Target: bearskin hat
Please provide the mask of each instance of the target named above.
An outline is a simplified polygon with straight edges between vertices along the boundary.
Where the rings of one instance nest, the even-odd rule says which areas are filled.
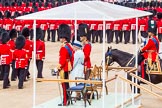
[[[16,49],[22,49],[23,48],[25,44],[25,40],[24,36],[20,35],[19,35],[16,40],[16,44],[14,45],[16,45]]]
[[[157,13],[157,18],[160,19],[162,18],[162,13]]]
[[[59,38],[66,38],[67,41],[70,42],[71,33],[71,29],[70,29],[69,25],[65,24],[62,24],[59,26],[58,33]]]
[[[156,15],[156,11],[154,10],[149,10],[147,11],[153,14],[148,17],[151,18],[155,16]]]
[[[3,17],[3,15],[1,11],[0,12],[0,19],[4,18]]]
[[[5,2],[5,5],[6,7],[10,5],[9,4],[8,2]]]
[[[78,30],[78,34],[81,38],[81,36],[86,36],[87,37],[89,32],[89,28],[87,24],[81,23],[82,24],[79,24]]]
[[[5,12],[5,17],[8,18],[12,17],[11,16],[11,13],[8,11]]]
[[[26,7],[29,7],[29,2],[26,2]]]
[[[22,34],[24,37],[29,37],[30,33],[30,32],[29,28],[25,27],[24,29],[23,27]]]
[[[12,2],[11,5],[13,8],[15,6],[15,2]]]
[[[157,2],[156,5],[156,7],[159,7],[160,6],[160,2]]]
[[[12,39],[17,37],[17,30],[16,29],[12,29],[9,33],[10,39]]]
[[[36,40],[42,39],[40,38],[43,36],[43,32],[41,28],[36,28]]]
[[[2,36],[2,41],[1,39],[2,43],[2,44],[6,44],[9,40],[10,39],[9,36],[8,32],[4,32],[0,35]]]

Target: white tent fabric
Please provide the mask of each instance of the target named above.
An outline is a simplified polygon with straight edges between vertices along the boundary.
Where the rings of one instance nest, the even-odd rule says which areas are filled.
[[[97,1],[81,1],[77,2],[61,6],[47,10],[23,16],[21,16],[15,19],[26,19],[31,20],[29,19],[42,20],[103,20],[112,21],[124,19],[139,17],[151,15],[151,13],[134,9],[117,5],[108,3],[107,2]]]

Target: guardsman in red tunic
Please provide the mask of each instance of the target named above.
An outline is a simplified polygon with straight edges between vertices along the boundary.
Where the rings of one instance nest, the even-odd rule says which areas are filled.
[[[121,32],[122,26],[122,22],[120,21],[114,21],[114,29],[116,41],[116,45],[117,43],[118,45],[119,41],[122,42],[122,30]]]
[[[3,23],[3,28],[8,31],[12,29],[13,27],[14,22],[13,21],[11,18],[11,13],[8,11],[6,11],[5,14],[4,22]]]
[[[132,37],[132,43],[135,44],[136,42],[136,20],[137,19],[133,18],[131,19],[130,20],[131,25]],[[139,32],[139,18],[138,20],[138,32]],[[137,38],[138,38],[138,37],[137,36]],[[138,34],[138,33],[137,33],[137,34]]]
[[[91,69],[91,62],[90,58],[91,50],[91,43],[90,45],[88,38],[89,40],[88,36],[89,38],[89,28],[87,24],[85,24],[81,23],[80,25],[79,23],[78,32],[78,33],[80,37],[80,41],[82,42],[83,46],[83,50],[85,58],[84,59],[84,63],[85,71],[84,69],[85,73],[85,79],[87,80],[89,78],[91,70],[90,67]]]
[[[161,43],[162,41],[162,13],[158,13],[157,15],[158,19],[157,24],[158,34],[158,38]]]
[[[96,23],[98,23],[94,21],[90,21],[90,27],[92,38],[92,43],[95,43],[96,37],[99,37],[96,35],[98,35],[97,31],[98,27]],[[79,38],[79,40],[80,40],[80,39]]]
[[[24,27],[26,27],[30,29],[30,40],[33,40],[33,20],[25,20],[23,21]]]
[[[37,77],[38,78],[43,78],[42,72],[43,70],[43,64],[45,57],[45,45],[44,41],[41,40],[42,35],[43,37],[43,32],[41,28],[37,28],[36,31],[36,64],[38,72]]]
[[[26,3],[26,8],[25,6],[23,11],[26,13],[30,13],[31,9],[31,7],[29,7],[29,2]]]
[[[30,34],[30,32],[29,28],[25,27],[25,29],[24,27],[21,34],[25,37],[26,41],[25,39],[25,46],[22,48],[25,49],[28,57],[28,64],[25,74],[26,74],[25,77],[26,75],[25,79],[24,79],[25,81],[27,76],[28,80],[30,78],[30,74],[29,70],[30,62],[32,58],[33,44],[33,40],[32,42],[29,38]]]
[[[110,21],[106,22],[106,29],[107,39],[107,43],[109,43],[113,42],[114,33],[113,28],[114,28],[114,24],[113,21]]]
[[[148,27],[147,21],[148,23],[148,18],[146,17],[144,17],[139,19],[140,27],[141,36],[143,40],[141,41],[146,41],[144,39],[148,37],[147,31]]]
[[[131,28],[130,20],[129,19],[125,19],[124,21],[123,19],[123,25],[122,29],[124,33],[124,42],[125,40],[124,44],[125,44],[129,43],[130,39],[130,28],[131,30],[130,26]]]
[[[3,80],[3,89],[5,89],[9,87],[10,86],[10,82],[8,77],[9,77],[10,66],[11,60],[11,54],[10,47],[7,43],[9,40],[9,34],[7,32],[3,32],[2,35],[2,44],[0,46],[0,56],[2,68],[1,72],[2,70]]]
[[[53,20],[49,20],[49,31],[47,40],[50,40],[50,33],[51,35],[51,42],[55,42],[56,32],[57,28],[56,23],[57,22]]]
[[[71,31],[70,27],[66,24],[61,24],[58,29],[58,35],[61,43],[62,43],[61,47],[59,51],[59,63],[57,67],[57,69],[62,70],[62,74],[64,78],[65,79],[69,79],[69,73],[71,70],[69,66],[70,63],[72,67],[73,65],[73,51],[71,43],[70,44]],[[57,105],[60,106],[65,106],[69,104],[68,102],[67,104],[68,96],[68,95],[66,91],[69,87],[69,83],[67,82],[63,83],[62,82],[63,94],[63,103]],[[61,76],[61,73],[60,74]]]
[[[18,85],[18,89],[23,89],[23,85],[24,79],[25,75],[24,77],[25,69],[26,69],[28,65],[27,61],[28,59],[27,54],[25,50],[23,48],[25,44],[25,40],[24,36],[20,35],[19,35],[16,40],[16,48],[13,54],[13,60],[15,60],[15,70],[17,73],[18,78],[19,80]]]
[[[102,22],[99,22],[98,25],[98,35],[100,38],[100,43],[104,42],[103,41],[103,26]]]
[[[10,46],[12,55],[13,57],[13,53],[15,49],[15,41],[17,37],[17,30],[16,29],[12,29],[9,33],[10,39],[8,43],[9,47]],[[11,64],[12,70],[11,77],[11,81],[16,81],[16,79],[17,75],[16,77],[17,74],[15,70],[15,60],[12,60],[12,66]]]

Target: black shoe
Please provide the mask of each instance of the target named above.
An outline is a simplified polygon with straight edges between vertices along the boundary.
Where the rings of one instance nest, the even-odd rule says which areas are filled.
[[[16,79],[11,79],[11,81],[16,81]]]
[[[2,88],[5,89],[10,88],[7,86],[5,87]]]
[[[12,85],[9,83],[8,86],[9,87]]]
[[[18,89],[23,89],[23,87],[18,87]]]
[[[63,103],[59,103],[61,104],[58,104],[58,106],[64,106]]]
[[[24,78],[24,82],[27,82],[29,80],[25,79]]]
[[[45,78],[43,77],[36,77],[39,78]]]
[[[30,76],[28,74],[27,79],[30,79]]]

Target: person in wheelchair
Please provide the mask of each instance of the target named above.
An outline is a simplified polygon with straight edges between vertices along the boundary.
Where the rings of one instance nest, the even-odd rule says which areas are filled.
[[[159,46],[159,41],[156,35],[156,29],[157,31],[156,27],[154,28],[150,26],[149,25],[148,32],[149,39],[147,43],[144,47],[140,49],[140,52],[138,56],[138,65],[142,65],[140,64],[144,61],[142,60],[146,60],[148,64],[149,65],[153,65],[151,64],[155,63],[158,58]]]

